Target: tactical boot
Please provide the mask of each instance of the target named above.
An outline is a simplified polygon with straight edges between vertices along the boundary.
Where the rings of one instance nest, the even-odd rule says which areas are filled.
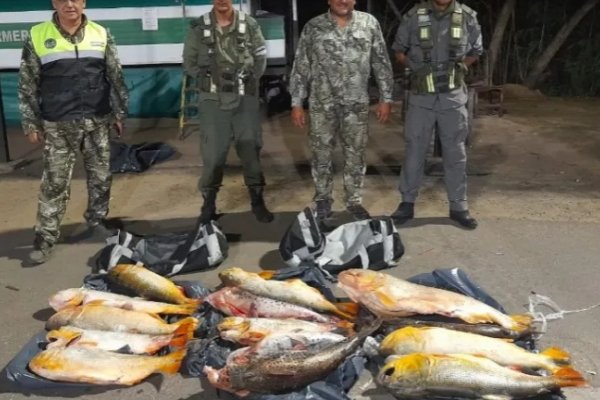
[[[256,218],[260,222],[264,223],[268,223],[273,222],[274,216],[266,207],[263,196],[263,187],[261,186],[248,187],[251,200],[251,208]]]
[[[391,214],[391,218],[398,224],[402,224],[413,218],[414,218],[414,203],[406,202],[401,202],[395,211]]]
[[[330,217],[331,217],[332,213],[331,206],[333,201],[329,200],[318,200],[314,203],[316,203],[316,216],[317,220],[321,221],[321,222]]]
[[[352,204],[347,206],[347,211],[351,214],[355,221],[370,219],[371,217],[368,211],[360,204]]]
[[[53,246],[47,242],[42,240],[43,241],[34,241],[34,249],[29,253],[28,257],[28,261],[30,265],[34,266],[46,263],[51,257],[53,250]]]
[[[472,230],[476,229],[479,223],[474,218],[470,216],[469,210],[462,211],[458,211],[450,210],[449,218],[457,222],[462,226],[467,229]]]
[[[209,224],[211,221],[216,219],[216,203],[217,189],[205,189],[201,191],[204,199],[204,202],[201,208],[200,221],[203,224]]]

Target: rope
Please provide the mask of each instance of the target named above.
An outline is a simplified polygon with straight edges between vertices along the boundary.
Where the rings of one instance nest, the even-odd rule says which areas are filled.
[[[532,292],[532,293],[529,297],[529,307],[528,305],[529,312],[533,317],[533,321],[540,324],[540,327],[534,339],[538,339],[547,332],[548,322],[556,320],[563,319],[566,315],[585,312],[600,307],[600,304],[593,305],[585,308],[574,310],[564,310],[554,301],[549,297]],[[545,314],[537,308],[541,306],[548,308],[553,312]]]

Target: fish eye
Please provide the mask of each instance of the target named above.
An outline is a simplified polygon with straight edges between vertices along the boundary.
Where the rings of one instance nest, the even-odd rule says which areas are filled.
[[[384,371],[384,375],[389,377],[393,375],[395,371],[395,368],[393,367],[391,367],[389,368]]]

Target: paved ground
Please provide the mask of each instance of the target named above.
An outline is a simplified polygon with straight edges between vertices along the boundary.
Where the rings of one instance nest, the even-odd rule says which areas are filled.
[[[428,177],[417,207],[418,218],[399,229],[407,252],[391,273],[401,278],[443,267],[461,267],[512,312],[523,312],[531,291],[549,296],[566,309],[576,309],[599,303],[600,171],[597,102],[586,108],[587,102],[539,99],[508,103],[509,114],[501,119],[490,116],[477,120],[477,133],[472,143],[470,170],[471,208],[480,219],[481,227],[473,232],[464,231],[449,222],[441,178],[434,172]],[[5,365],[34,334],[42,330],[44,321],[51,315],[46,298],[60,289],[79,286],[89,270],[90,258],[103,246],[99,241],[69,242],[68,236],[79,229],[86,199],[83,175],[78,172],[73,183],[72,198],[63,229],[63,239],[52,262],[36,268],[22,268],[21,259],[29,252],[40,170],[39,160],[23,168],[0,177],[0,314],[6,328],[0,330],[0,366]],[[221,220],[223,230],[233,238],[229,259],[220,267],[239,266],[255,270],[282,266],[277,250],[278,241],[296,213],[310,202],[312,190],[303,133],[291,128],[285,115],[265,123],[265,163],[269,186],[267,200],[277,214],[273,225],[257,225],[248,211],[247,196],[234,158],[219,199],[219,209],[227,213]],[[174,140],[176,133],[171,123],[161,124],[129,132],[125,139],[132,143],[157,140],[166,141],[175,146],[181,155],[140,175],[120,175],[115,178],[111,215],[123,219],[130,230],[146,233],[190,228],[201,202],[194,188],[199,167],[195,137],[183,143]],[[577,368],[585,372],[594,388],[567,392],[569,400],[595,400],[600,398],[600,380],[592,373],[600,370],[600,308],[584,313],[571,315],[551,324],[542,345],[559,345],[572,353]],[[216,399],[215,391],[202,380],[178,377],[155,377],[134,388],[108,391],[27,393],[4,380],[0,381],[0,399],[80,397],[84,399]],[[394,125],[383,129],[374,124],[369,151],[369,168],[365,191],[365,205],[375,214],[389,214],[397,204],[397,174],[402,157],[402,140]],[[391,399],[382,392],[365,385],[369,381],[366,375],[351,398]],[[35,160],[40,152],[25,145],[18,133],[10,139],[16,154]],[[185,276],[211,286],[216,284],[216,271]],[[334,208],[342,210],[339,179],[335,182],[338,190]]]

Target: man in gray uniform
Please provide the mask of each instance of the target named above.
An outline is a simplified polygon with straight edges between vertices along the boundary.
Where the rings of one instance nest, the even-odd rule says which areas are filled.
[[[252,210],[258,221],[267,223],[273,221],[273,215],[264,205],[263,192],[265,182],[259,158],[262,144],[258,92],[258,81],[266,69],[267,55],[265,40],[255,19],[233,8],[232,0],[213,0],[213,10],[193,21],[184,44],[183,65],[186,74],[197,81],[199,91],[199,118],[201,126],[201,150],[204,166],[199,185],[204,199],[200,218],[205,224],[216,217],[216,196],[222,182],[225,164],[230,145],[234,142],[237,153],[242,162],[245,183],[249,190]]]
[[[346,208],[356,220],[369,218],[369,214],[362,204],[361,190],[363,186],[366,167],[365,152],[368,136],[369,99],[368,92],[368,82],[372,71],[381,92],[377,115],[380,122],[386,122],[390,114],[392,97],[393,75],[386,45],[378,22],[372,15],[354,10],[355,0],[329,0],[330,11],[307,22],[300,39],[290,81],[292,101],[292,122],[299,127],[305,127],[306,119],[302,103],[310,93],[310,145],[312,153],[312,174],[315,185],[315,199],[317,216],[321,221],[331,214],[333,182],[332,154],[337,138],[341,139],[344,158],[344,168],[343,172]]]
[[[450,218],[469,229],[475,229],[478,223],[468,212],[465,141],[468,134],[467,89],[463,79],[469,67],[483,53],[481,30],[474,11],[454,0],[429,0],[416,5],[403,17],[392,47],[396,54],[396,59],[399,64],[411,70],[411,91],[405,125],[406,153],[400,179],[402,201],[392,216],[400,224],[414,217],[414,206],[423,177],[425,159],[433,133],[436,129],[441,141],[447,193],[450,207]]]

